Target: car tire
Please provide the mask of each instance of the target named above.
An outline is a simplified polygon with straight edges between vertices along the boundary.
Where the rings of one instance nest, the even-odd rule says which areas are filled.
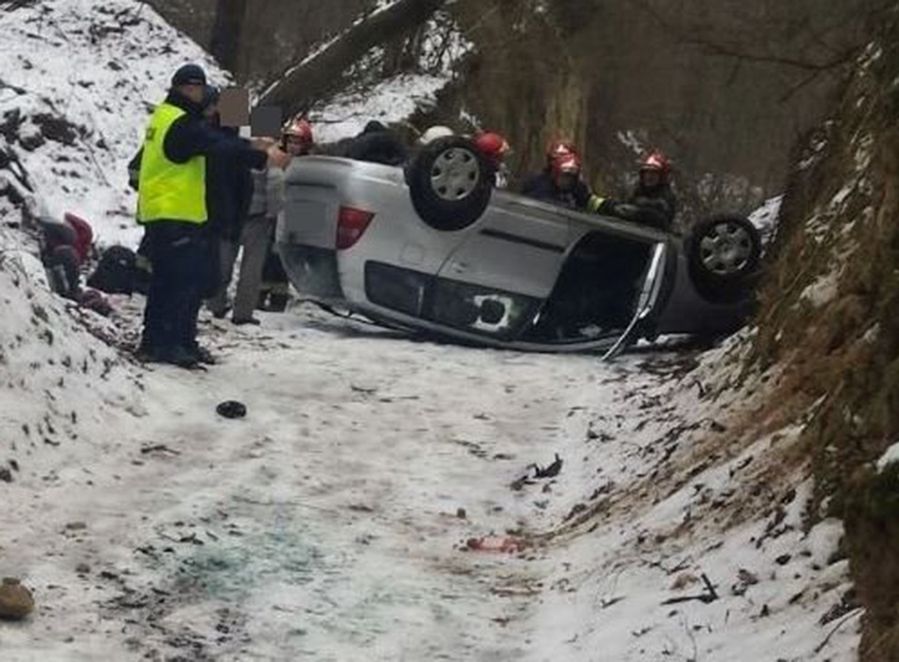
[[[489,202],[492,192],[494,177],[492,170],[486,161],[469,140],[456,136],[436,140],[424,146],[407,170],[407,179],[412,203],[418,215],[429,226],[440,231],[457,231],[468,227],[481,217]]]
[[[755,283],[761,256],[761,238],[758,231],[746,217],[731,214],[715,216],[697,225],[688,236],[686,248],[691,277],[699,293],[708,300],[715,302],[732,302],[749,297]]]

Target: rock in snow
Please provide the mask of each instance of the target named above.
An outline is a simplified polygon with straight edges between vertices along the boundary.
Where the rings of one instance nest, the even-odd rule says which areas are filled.
[[[16,578],[4,578],[0,584],[0,618],[12,620],[21,620],[28,616],[34,609],[34,600],[30,591]]]

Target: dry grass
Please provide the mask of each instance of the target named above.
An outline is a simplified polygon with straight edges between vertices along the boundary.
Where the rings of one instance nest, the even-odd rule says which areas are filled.
[[[860,659],[882,662],[899,659],[899,481],[899,471],[879,477],[869,467],[899,435],[899,210],[899,106],[896,95],[886,92],[899,73],[899,19],[895,10],[883,21],[882,55],[868,67],[858,67],[834,123],[827,130],[828,145],[817,164],[795,176],[784,206],[780,242],[759,315],[761,331],[754,351],[757,364],[782,366],[785,381],[772,392],[771,408],[787,418],[813,401],[821,400],[798,444],[799,458],[811,458],[816,479],[816,502],[830,498],[830,512],[845,520],[847,543],[859,595],[867,611]],[[823,306],[814,307],[800,297],[804,289],[838,265],[842,265],[834,298]],[[857,183],[842,208],[827,211],[836,192],[853,180]],[[820,242],[812,238],[806,226],[811,217],[825,218],[825,231]],[[857,168],[857,156],[866,143],[871,145],[869,166]]]

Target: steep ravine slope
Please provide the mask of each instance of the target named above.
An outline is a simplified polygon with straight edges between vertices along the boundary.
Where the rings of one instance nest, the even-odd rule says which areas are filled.
[[[866,610],[860,659],[873,662],[899,659],[899,465],[874,464],[899,438],[899,156],[899,6],[880,16],[880,35],[861,57],[832,120],[815,133],[797,159],[797,166],[783,204],[777,253],[764,293],[754,354],[754,366],[777,366],[784,377],[769,396],[769,414],[786,420],[811,406],[811,417],[801,436],[797,455],[813,457],[819,513],[843,518],[847,534],[845,542],[860,599]]]

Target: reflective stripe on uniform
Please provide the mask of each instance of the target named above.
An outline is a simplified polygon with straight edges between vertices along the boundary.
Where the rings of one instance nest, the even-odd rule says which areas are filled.
[[[605,198],[595,195],[591,195],[587,203],[587,209],[591,212],[597,212],[605,201]]]
[[[206,201],[206,160],[204,156],[196,156],[181,164],[168,160],[163,148],[165,138],[173,123],[187,113],[183,110],[169,103],[161,103],[152,116],[146,133],[140,170],[138,194],[138,220],[142,224],[164,219],[202,224],[208,220]]]

